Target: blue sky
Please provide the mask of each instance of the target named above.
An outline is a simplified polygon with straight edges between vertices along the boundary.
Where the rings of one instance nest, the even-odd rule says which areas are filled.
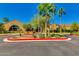
[[[10,21],[16,19],[21,22],[24,23],[29,23],[32,19],[34,15],[38,13],[38,8],[37,8],[39,4],[40,3],[12,3],[14,4],[10,3],[6,3],[8,4],[3,3],[1,4],[0,5],[0,21],[1,23],[1,19],[4,17],[8,17]],[[58,13],[58,9],[61,7],[63,7],[66,13],[66,15],[63,15],[62,18],[62,24],[71,24],[73,22],[78,22],[79,24],[79,4],[74,4],[68,3],[70,4],[66,3],[62,3],[64,4],[58,3],[60,4],[56,4],[55,3],[57,10]],[[55,22],[56,24],[60,24],[60,20],[57,14],[56,14],[54,18],[55,18]],[[52,21],[51,22],[52,24]]]

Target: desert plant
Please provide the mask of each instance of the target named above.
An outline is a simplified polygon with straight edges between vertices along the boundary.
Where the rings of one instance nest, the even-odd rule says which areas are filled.
[[[62,18],[63,13],[65,15],[66,14],[63,8],[60,8],[58,11],[58,12],[60,19],[60,35],[62,32],[62,22],[61,24]]]

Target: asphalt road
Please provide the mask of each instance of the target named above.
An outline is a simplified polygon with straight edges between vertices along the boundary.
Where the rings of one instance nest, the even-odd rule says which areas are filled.
[[[41,42],[43,41],[37,42],[23,42],[11,43],[3,42],[2,39],[6,37],[12,37],[10,36],[0,36],[0,56],[79,56],[79,37],[72,36],[68,36],[72,38],[72,40],[70,41],[45,41]]]

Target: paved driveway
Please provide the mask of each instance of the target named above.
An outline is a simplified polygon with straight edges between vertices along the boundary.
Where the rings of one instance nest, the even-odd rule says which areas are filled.
[[[3,41],[1,40],[7,36],[1,36],[0,39],[0,55],[4,56],[2,55],[9,56],[79,56],[79,37],[74,37],[76,36],[72,37],[74,36],[68,36],[72,38],[72,40],[70,41],[50,41],[52,42],[47,41],[41,42],[43,41],[37,42],[21,42],[13,43],[1,42]],[[12,36],[8,36],[6,37],[11,37]]]

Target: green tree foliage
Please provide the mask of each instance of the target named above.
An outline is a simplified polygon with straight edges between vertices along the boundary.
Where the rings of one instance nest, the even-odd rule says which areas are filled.
[[[0,33],[3,33],[4,29],[3,23],[0,23]]]
[[[2,21],[6,23],[9,22],[9,19],[6,17],[5,17],[1,20],[4,20]]]
[[[50,3],[42,3],[38,6],[39,14],[41,15],[45,17],[46,17],[45,24],[45,32],[47,35],[47,26],[49,19],[53,16],[54,16],[56,9],[54,4]],[[45,36],[46,36],[46,35],[45,34]]]
[[[32,31],[32,27],[31,24],[23,24],[23,28],[24,27],[26,31]]]
[[[45,16],[45,15],[52,16],[54,13],[55,15],[56,10],[55,5],[51,3],[41,3],[38,7],[39,13],[40,15]]]
[[[34,17],[32,19],[31,23],[30,23],[34,29],[35,30],[39,28],[40,27],[42,29],[44,29],[45,25],[43,24],[45,24],[45,20],[43,19],[46,19],[42,16],[38,14],[34,15]]]
[[[71,26],[71,30],[76,31],[78,31],[79,27],[78,23],[77,22],[73,22]]]

